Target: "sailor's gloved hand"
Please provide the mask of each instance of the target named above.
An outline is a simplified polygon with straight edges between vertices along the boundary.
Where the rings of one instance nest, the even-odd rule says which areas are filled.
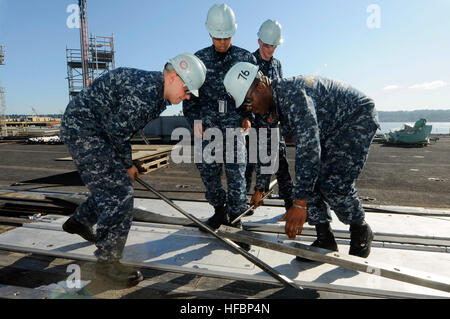
[[[288,210],[279,221],[286,221],[285,228],[285,232],[289,239],[294,240],[296,236],[302,233],[303,226],[306,221],[307,214],[306,209],[307,200],[294,200],[294,204]]]
[[[261,205],[264,204],[264,201],[262,201],[263,195],[264,197],[264,192],[260,191],[255,191],[255,192],[252,197],[250,201],[250,206],[254,206],[255,209]]]

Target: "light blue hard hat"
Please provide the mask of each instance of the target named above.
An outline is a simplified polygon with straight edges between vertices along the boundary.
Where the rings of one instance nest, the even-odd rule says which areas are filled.
[[[176,72],[187,86],[191,93],[197,97],[200,95],[198,91],[204,83],[206,76],[206,68],[203,62],[196,56],[192,54],[188,53],[184,53],[177,56],[169,61],[172,65]]]
[[[261,26],[257,34],[260,40],[264,43],[270,45],[277,46],[283,43],[284,41],[282,37],[282,29],[281,25],[278,21],[267,19]]]
[[[234,12],[228,5],[224,4],[216,4],[210,8],[207,16],[206,27],[210,35],[215,38],[229,38],[233,36],[237,30],[237,26]]]
[[[223,82],[226,90],[235,100],[236,108],[239,108],[243,103],[246,95],[258,73],[259,67],[250,63],[246,62],[238,62],[232,67],[230,69],[226,74]]]

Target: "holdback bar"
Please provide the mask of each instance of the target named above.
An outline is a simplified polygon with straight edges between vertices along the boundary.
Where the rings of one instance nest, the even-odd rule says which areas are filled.
[[[218,239],[229,247],[236,251],[248,260],[253,263],[271,276],[276,279],[285,286],[288,287],[302,290],[303,288],[295,284],[294,281],[279,273],[268,265],[243,249],[235,243],[229,239],[226,239],[217,234],[215,231],[195,217],[185,211],[180,207],[174,203],[168,198],[164,195],[160,193],[154,188],[150,185],[144,181],[137,177],[134,177],[136,181],[150,191],[162,199],[168,204],[174,208],[198,225],[203,229]]]

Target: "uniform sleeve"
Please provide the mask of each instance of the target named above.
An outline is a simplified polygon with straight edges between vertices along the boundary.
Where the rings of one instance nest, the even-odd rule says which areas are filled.
[[[294,190],[294,198],[304,200],[308,200],[312,194],[319,174],[321,150],[318,123],[313,100],[302,90],[302,94],[299,94],[296,103],[298,103],[290,113],[289,125],[293,128],[293,135],[296,148],[295,153],[295,175],[296,184]]]
[[[121,160],[127,170],[133,166],[132,157],[132,150],[130,141],[131,137],[129,134],[124,135],[120,129],[120,126],[125,125],[127,121],[131,121],[130,119],[126,119],[116,118],[118,116],[114,116],[112,119],[113,123],[118,123],[115,125],[117,129],[109,135],[113,143],[113,145],[121,159]],[[121,122],[115,122],[117,121],[123,121]]]
[[[111,90],[112,94],[119,92],[124,95],[121,99],[117,96],[112,96],[111,106],[117,108],[114,113],[105,116],[105,127],[109,138],[112,144],[125,167],[127,169],[133,166],[132,157],[131,139],[133,134],[140,128],[145,126],[147,117],[145,114],[148,107],[148,103],[142,103],[147,97],[144,91],[144,84],[134,80],[134,76],[132,72],[125,69],[118,69],[111,77],[111,88],[117,87]],[[133,93],[129,92],[128,87],[129,83],[133,83]]]
[[[202,118],[202,107],[201,98],[204,94],[202,88],[200,88],[199,91],[199,97],[195,97],[192,93],[189,100],[184,100],[182,103],[183,114],[191,128],[194,126],[194,121],[197,120],[201,120]],[[206,57],[202,57],[202,53],[197,52],[195,55],[202,61],[206,61]],[[206,82],[207,78],[205,81]]]
[[[199,98],[192,95],[191,94],[191,98],[188,100],[184,100],[182,104],[183,104],[183,113],[189,125],[192,127],[194,126],[194,121],[196,120],[200,120],[201,118],[201,109],[200,100]],[[201,90],[200,93],[201,95]]]
[[[108,138],[116,151],[122,162],[127,169],[133,165],[131,157],[131,146],[129,133],[132,119],[127,116],[120,109],[120,105],[117,94],[118,90],[124,89],[122,81],[128,81],[128,72],[126,68],[117,68],[94,81],[90,87],[88,100],[95,104],[95,108],[94,112],[101,118],[103,129]]]
[[[259,188],[263,188],[266,192],[268,190],[271,180],[272,174],[262,174],[261,171],[261,164],[258,158],[258,162],[256,165],[256,182],[255,187]]]
[[[256,176],[256,182],[255,187],[262,188],[266,190],[267,191],[269,187],[271,180],[271,178],[273,174],[266,174],[262,173],[261,168],[266,166],[270,166],[272,163],[270,162],[266,164],[263,164],[260,159],[260,156],[257,157],[257,162],[255,166]],[[266,133],[267,138],[266,147],[267,149],[271,148],[272,138],[270,127],[268,128],[267,129],[267,135]],[[258,137],[258,142],[261,140],[259,136]],[[259,149],[258,151],[258,156],[259,154]],[[260,128],[256,128],[257,130]]]
[[[283,71],[281,63],[279,63],[279,74],[280,78],[283,78]]]

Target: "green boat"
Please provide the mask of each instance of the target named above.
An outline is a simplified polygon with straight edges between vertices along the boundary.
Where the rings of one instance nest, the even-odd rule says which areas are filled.
[[[384,138],[387,143],[415,144],[418,143],[429,143],[429,136],[432,130],[432,125],[426,125],[427,120],[423,119],[419,119],[413,127],[405,123],[401,129],[392,131],[388,133],[384,134]]]

